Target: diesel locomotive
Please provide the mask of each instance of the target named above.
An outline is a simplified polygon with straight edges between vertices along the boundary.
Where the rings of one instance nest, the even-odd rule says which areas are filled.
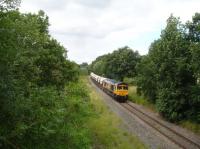
[[[97,75],[92,72],[90,73],[90,77],[95,84],[105,92],[111,96],[115,99],[120,102],[126,102],[128,98],[128,84],[121,82],[119,82],[115,80],[103,77]]]

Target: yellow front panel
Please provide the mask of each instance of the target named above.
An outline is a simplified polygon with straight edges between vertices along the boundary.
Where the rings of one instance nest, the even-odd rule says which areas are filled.
[[[115,90],[114,93],[119,96],[124,96],[128,95],[128,90]]]

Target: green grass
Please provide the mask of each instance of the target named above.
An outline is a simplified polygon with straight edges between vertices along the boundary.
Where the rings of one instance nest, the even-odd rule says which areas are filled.
[[[134,149],[132,148],[138,149],[142,149],[146,148],[141,142],[138,138],[130,134],[126,131],[121,129],[122,124],[121,120],[114,114],[109,110],[99,95],[91,85],[87,77],[82,77],[82,79],[87,86],[91,100],[92,108],[95,114],[90,120],[88,123],[88,126],[91,132],[93,144],[93,148],[98,149]]]
[[[195,133],[199,135],[200,135],[200,124],[195,123],[188,120],[189,121],[183,121],[179,123],[179,125],[189,130],[190,130]]]
[[[145,97],[141,96],[139,96],[136,92],[136,86],[129,86],[129,100],[132,101],[137,104],[142,105],[154,111],[156,111],[156,108],[154,104],[149,102]]]

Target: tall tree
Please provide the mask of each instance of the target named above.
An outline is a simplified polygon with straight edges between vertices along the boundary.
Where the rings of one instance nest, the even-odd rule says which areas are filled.
[[[191,117],[192,117],[200,122],[200,109],[198,105],[200,105],[200,91],[199,93],[200,87],[200,60],[199,62],[200,56],[200,13],[195,13],[195,14],[192,19],[192,22],[187,22],[186,27],[187,27],[189,31],[188,35],[188,39],[190,42],[190,48],[192,55],[191,65],[194,71],[194,76],[196,80],[196,83],[194,87],[193,85],[192,92],[192,99],[193,107],[191,113]]]
[[[171,15],[167,21],[167,25],[165,29],[161,32],[161,38],[153,43],[149,51],[149,53],[146,59],[146,66],[144,61],[141,66],[142,73],[139,74],[140,78],[144,78],[142,82],[139,80],[140,85],[144,93],[156,99],[156,103],[158,111],[168,119],[174,121],[191,116],[191,111],[195,106],[194,101],[192,97],[192,89],[196,82],[195,75],[194,77],[195,72],[191,64],[192,54],[190,48],[190,41],[187,40],[186,29],[181,23],[178,18],[172,17]],[[148,86],[153,86],[154,92],[150,87]],[[150,81],[147,85],[145,81]],[[153,82],[150,80],[152,78]]]
[[[142,57],[141,61],[139,62],[138,63],[136,68],[138,74],[136,78],[137,82],[137,90],[140,95],[142,90],[143,94],[147,97],[147,99],[154,103],[156,99],[157,91],[157,76],[158,70],[156,66],[155,62],[153,59],[153,57],[157,57],[153,55],[157,53],[156,51],[159,50],[160,40],[155,40],[151,45],[149,50],[149,54]]]
[[[65,85],[73,81],[77,80],[77,72],[78,66],[65,58],[66,52],[65,48],[49,35],[48,28],[49,25],[47,16],[41,11],[36,14],[23,14],[16,10],[6,10],[0,11],[0,80],[0,148],[29,148],[36,144],[36,142],[40,142],[36,148],[45,148],[40,146],[48,143],[43,143],[52,138],[52,133],[59,132],[55,127],[61,126],[57,118],[62,122],[63,122],[56,108],[59,100],[63,98],[59,95],[62,90],[64,90]],[[51,142],[54,146],[55,149],[55,143]]]

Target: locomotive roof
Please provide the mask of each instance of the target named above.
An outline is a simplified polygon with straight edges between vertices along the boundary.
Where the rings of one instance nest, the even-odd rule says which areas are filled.
[[[129,85],[127,83],[121,82],[117,82],[117,85]]]
[[[108,81],[112,82],[113,84],[117,83],[117,81],[112,79],[108,79]]]
[[[110,83],[114,85],[123,85],[121,84],[128,85],[125,83],[121,82],[111,79],[105,79],[104,81],[108,83]]]

